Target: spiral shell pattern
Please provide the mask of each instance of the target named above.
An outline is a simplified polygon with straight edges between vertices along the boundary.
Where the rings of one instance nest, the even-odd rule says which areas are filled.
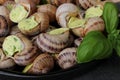
[[[60,52],[61,50],[68,46],[69,35],[69,31],[64,32],[63,34],[57,35],[53,35],[46,33],[42,33],[37,37],[36,41],[39,49],[43,51],[43,52],[56,53]]]
[[[74,42],[75,47],[78,47],[81,43],[83,39],[82,37],[75,39]]]
[[[76,63],[76,48],[72,47],[74,48],[67,48],[60,52],[57,58],[58,58],[58,63],[61,68],[66,69],[71,67],[75,65]]]
[[[15,63],[13,59],[9,57],[8,57],[4,54],[2,49],[0,49],[0,69],[11,68],[15,66]]]
[[[1,16],[0,14],[0,37],[6,36],[9,32],[9,29],[7,21],[4,16]]]
[[[37,51],[37,47],[32,44],[33,43],[29,41],[26,37],[19,33],[15,35],[17,35],[17,37],[19,37],[22,42],[22,43],[24,47],[24,49],[20,52],[15,54],[13,58],[16,63],[17,64],[21,66],[25,66],[32,63],[37,56],[38,56]]]
[[[36,74],[43,74],[49,72],[54,66],[54,62],[53,57],[46,53],[42,53],[44,54],[41,54],[35,59],[31,68],[30,67],[30,71],[29,69],[27,73]]]
[[[80,0],[78,1],[81,7],[85,9],[89,9],[87,8],[94,6],[98,3],[98,0]]]
[[[73,16],[77,16],[79,14],[79,10],[76,5],[75,5],[71,3],[67,3],[60,5],[57,9],[56,13],[56,17],[57,21],[61,27],[67,27],[67,24],[69,17]]]
[[[50,4],[48,4],[39,6],[38,7],[37,11],[40,12],[46,13],[49,17],[49,21],[52,22],[54,22],[56,19],[55,15],[56,13],[57,8],[54,6]]]
[[[98,17],[92,17],[94,18],[89,18],[85,26],[84,31],[85,36],[88,32],[97,30],[100,31],[104,31],[105,26],[104,21],[102,18]]]

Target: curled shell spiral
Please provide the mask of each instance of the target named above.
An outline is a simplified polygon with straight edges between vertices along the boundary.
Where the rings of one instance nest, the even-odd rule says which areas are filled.
[[[52,56],[46,53],[42,53],[44,54],[40,54],[34,61],[31,68],[29,69],[27,73],[34,74],[43,74],[49,72],[54,66],[54,61]]]
[[[0,69],[11,68],[15,66],[15,63],[13,59],[9,57],[7,57],[4,53],[2,49],[0,49]]]
[[[76,4],[80,5],[83,9],[88,9],[90,7],[97,5],[97,2],[98,4],[99,0],[76,0]]]
[[[59,66],[64,69],[65,69],[69,68],[73,66],[77,63],[76,60],[76,48],[72,47],[74,48],[67,48],[61,51],[57,57]]]
[[[90,18],[86,21],[85,26],[86,27],[79,27],[72,29],[73,33],[78,36],[80,37],[84,37],[88,32],[97,30],[100,31],[104,31],[105,25],[104,24],[104,20],[102,18],[98,17],[94,17]]]
[[[77,16],[79,12],[79,10],[76,5],[75,5],[71,3],[65,3],[61,5],[57,8],[56,15],[56,17],[57,21],[61,27],[67,27],[67,25],[69,17],[73,16]]]
[[[54,35],[47,33],[42,33],[39,35],[38,36],[36,40],[36,42],[38,46],[38,48],[44,52],[54,53],[58,53],[59,52],[63,49],[68,46],[69,34],[70,36],[69,31],[67,31],[62,34]]]
[[[89,18],[86,24],[85,25],[84,32],[85,36],[88,32],[97,30],[100,31],[104,31],[105,25],[104,24],[104,20],[102,18],[98,17],[92,17],[94,18]]]
[[[18,53],[15,54],[13,58],[16,63],[17,64],[21,66],[25,66],[33,62],[36,57],[38,56],[37,51],[37,47],[33,45],[31,41],[29,40],[23,35],[19,33],[15,35],[17,35],[17,38],[18,36],[20,40],[21,40],[24,47],[22,51]]]
[[[32,14],[30,18],[29,16],[29,18],[22,21],[18,24],[18,27],[22,33],[26,35],[31,36],[38,34],[41,32],[44,32],[48,29],[49,25],[49,18],[47,14],[39,12],[34,13],[33,16]],[[33,20],[34,18],[35,25],[31,27],[33,28],[28,29],[29,26],[31,26],[32,22],[28,20],[31,20],[29,19]],[[21,24],[26,23],[27,25],[26,26]],[[28,21],[29,21],[29,22],[28,23]]]
[[[75,39],[74,42],[75,47],[78,47],[81,43],[83,39],[83,38],[80,37],[80,38]]]
[[[42,5],[38,6],[38,7],[37,11],[40,12],[46,13],[48,15],[50,20],[48,21],[53,22],[57,19],[56,18],[55,16],[57,8],[54,6],[50,4],[44,4],[46,5]]]

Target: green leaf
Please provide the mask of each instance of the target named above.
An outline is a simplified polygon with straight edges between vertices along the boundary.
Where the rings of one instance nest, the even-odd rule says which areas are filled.
[[[103,11],[103,18],[105,22],[106,29],[107,33],[111,34],[112,33],[115,31],[116,31],[118,24],[119,19],[118,16],[118,10],[115,4],[111,2],[106,2],[108,3],[105,3]]]
[[[111,54],[112,50],[112,46],[109,45],[111,45],[107,38],[100,32],[98,31],[92,31],[88,33],[85,37],[80,45],[77,50],[77,62],[79,63],[83,63],[93,61],[91,60],[101,59],[105,58]]]

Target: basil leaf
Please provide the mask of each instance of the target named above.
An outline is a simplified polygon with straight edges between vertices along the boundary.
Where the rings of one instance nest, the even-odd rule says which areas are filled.
[[[115,31],[116,31],[118,24],[119,19],[118,16],[118,10],[115,4],[111,2],[106,2],[104,6],[103,13],[103,18],[105,22],[106,29],[107,33],[111,34],[112,33]]]
[[[77,51],[77,61],[78,63],[82,63],[89,62],[96,59],[102,59],[108,56],[108,54],[111,54],[112,52],[112,47],[108,45],[111,45],[109,41],[108,43],[108,40],[101,32],[97,31],[92,31],[88,33],[84,38],[82,42],[78,48]],[[111,50],[108,52],[108,51],[110,48]],[[107,51],[106,49],[107,47]]]

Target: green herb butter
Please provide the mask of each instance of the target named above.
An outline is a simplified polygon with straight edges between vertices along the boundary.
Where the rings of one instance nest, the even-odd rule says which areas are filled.
[[[98,17],[102,16],[103,12],[103,10],[100,5],[92,7],[91,7],[88,9],[87,10],[85,13],[85,18]]]
[[[21,41],[17,36],[16,36],[13,35],[9,36],[6,38],[5,39],[2,46],[4,51],[7,56],[12,56],[17,52],[21,52],[21,51],[23,48]]]
[[[18,28],[21,30],[30,30],[37,26],[39,23],[38,24],[36,20],[35,22],[34,16],[31,17],[27,19],[22,20],[19,24],[18,22]]]
[[[71,17],[68,23],[68,27],[71,28],[84,27],[84,25],[86,21],[85,19],[80,19],[75,17]]]
[[[69,30],[69,28],[58,28],[60,29],[55,29],[49,32],[49,34],[56,35],[56,34],[60,34],[64,33],[64,32]]]
[[[12,21],[17,23],[20,22],[20,21],[28,16],[28,11],[21,5],[16,6],[14,9],[11,10],[10,14],[10,18]]]

